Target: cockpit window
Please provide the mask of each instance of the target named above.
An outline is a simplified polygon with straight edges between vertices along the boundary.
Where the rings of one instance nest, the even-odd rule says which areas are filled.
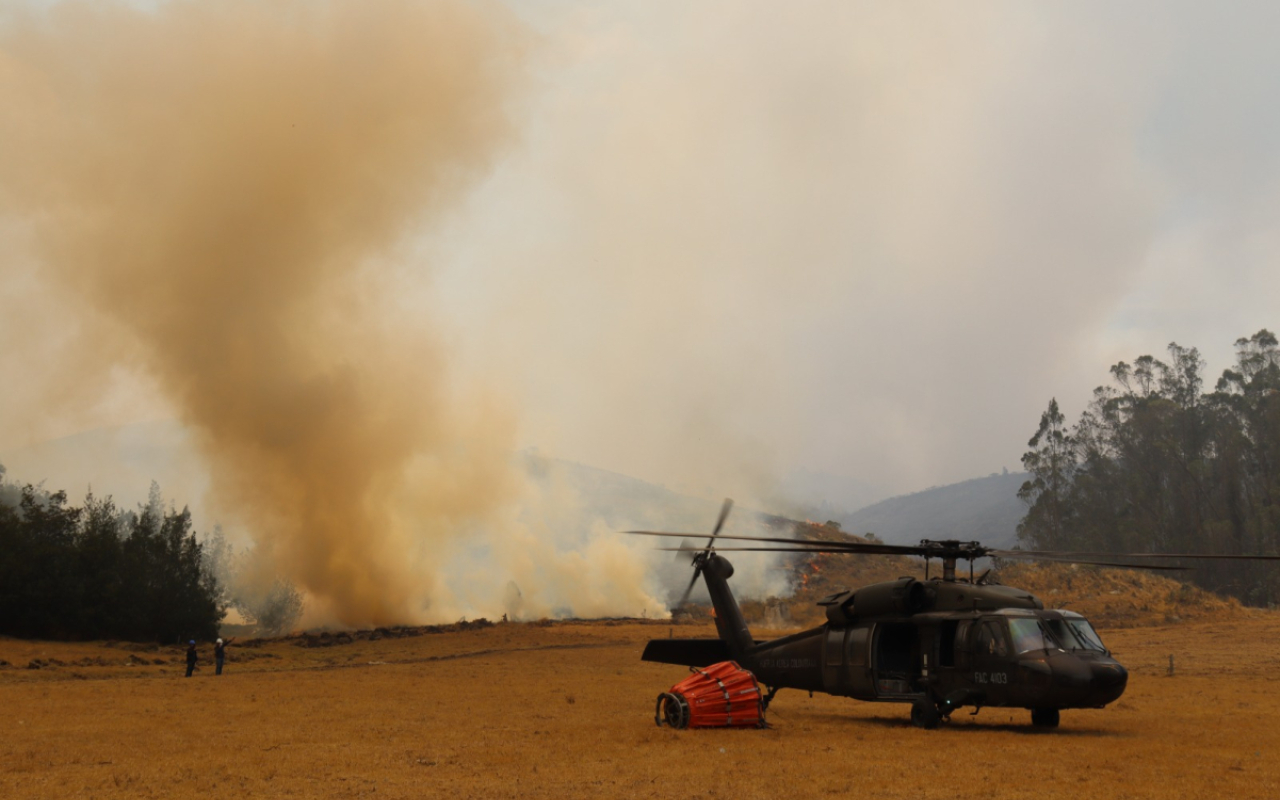
[[[1088,621],[1083,619],[1072,619],[1067,621],[1073,632],[1080,641],[1084,648],[1087,649],[1105,652],[1106,648],[1102,643],[1100,637],[1092,627]]]
[[[1101,652],[1106,652],[1098,634],[1085,619],[1052,619],[1044,621],[1050,631],[1065,649],[1076,650],[1091,650]]]
[[[1048,619],[1044,621],[1045,626],[1049,629],[1064,649],[1071,650],[1085,649],[1084,645],[1078,639],[1066,621],[1061,619]]]
[[[1040,626],[1038,618],[1013,617],[1008,620],[1013,641],[1015,653],[1023,653],[1035,650],[1043,650],[1055,645],[1048,640]]]

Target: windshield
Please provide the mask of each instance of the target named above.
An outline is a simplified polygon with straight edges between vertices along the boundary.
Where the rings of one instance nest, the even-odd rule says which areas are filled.
[[[1015,652],[1020,654],[1034,650],[1043,650],[1055,645],[1047,641],[1044,632],[1041,628],[1038,620],[1034,618],[1015,617],[1008,620]]]
[[[1091,650],[1105,653],[1105,648],[1096,632],[1085,619],[1051,619],[1044,622],[1054,636],[1061,642],[1064,648],[1072,650]]]
[[[1080,641],[1084,648],[1087,649],[1105,652],[1106,648],[1102,643],[1099,636],[1087,620],[1081,619],[1071,619],[1067,621],[1072,631]]]

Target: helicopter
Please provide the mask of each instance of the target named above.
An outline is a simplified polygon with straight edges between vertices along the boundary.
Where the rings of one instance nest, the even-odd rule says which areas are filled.
[[[718,638],[650,640],[641,660],[699,668],[730,660],[752,673],[767,690],[761,700],[764,710],[782,688],[848,697],[863,701],[911,704],[910,721],[917,727],[933,730],[960,708],[971,707],[973,716],[986,707],[1029,709],[1033,727],[1057,729],[1063,709],[1102,708],[1122,697],[1129,673],[1114,657],[1088,619],[1073,610],[1049,609],[1030,592],[988,581],[989,570],[974,578],[973,562],[986,557],[1155,570],[1185,570],[1181,565],[1143,563],[1163,559],[1280,560],[1280,556],[1135,554],[990,549],[975,541],[926,540],[910,545],[720,534],[733,504],[726,499],[707,544],[657,548],[691,554],[694,574],[677,608],[684,604],[701,576],[711,597]],[[926,580],[909,577],[834,593],[818,601],[828,621],[817,627],[768,641],[754,639],[728,583],[735,570],[723,551],[905,555],[925,558]],[[660,699],[657,720],[677,726],[680,709]],[[626,530],[630,534],[686,538],[697,534]],[[931,559],[942,561],[942,577],[927,577]],[[969,578],[956,575],[959,561],[969,561]],[[717,546],[717,540],[750,544]]]

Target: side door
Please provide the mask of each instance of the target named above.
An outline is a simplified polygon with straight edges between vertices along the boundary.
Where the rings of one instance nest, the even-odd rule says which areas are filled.
[[[971,666],[970,675],[974,688],[984,695],[986,705],[1002,705],[1007,699],[1011,669],[1013,665],[1006,621],[998,617],[976,619],[972,627],[971,640]]]
[[[971,640],[971,630],[974,620],[960,620],[957,624],[954,638],[955,666],[957,672],[968,672],[971,668],[972,655]]]
[[[875,694],[870,661],[870,644],[873,625],[864,623],[855,626],[847,630],[845,640],[845,688],[849,695],[861,699],[873,699]]]
[[[869,647],[873,625],[866,623],[843,629],[828,629],[825,634],[823,668],[823,684],[826,691],[830,693],[864,698],[873,696],[873,683],[870,670]]]

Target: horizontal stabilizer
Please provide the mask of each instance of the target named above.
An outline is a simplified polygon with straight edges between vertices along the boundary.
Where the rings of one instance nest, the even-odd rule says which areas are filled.
[[[727,645],[721,639],[715,638],[705,639],[662,639],[648,641],[641,660],[653,662],[682,665],[694,667],[705,667],[731,659]]]

